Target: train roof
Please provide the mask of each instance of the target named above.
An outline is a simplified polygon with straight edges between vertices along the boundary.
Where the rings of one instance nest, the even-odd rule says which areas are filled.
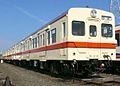
[[[62,14],[51,21],[44,25],[33,33],[26,37],[22,40],[20,42],[24,41],[25,39],[30,37],[31,36],[35,34],[42,29],[48,26],[49,25],[50,25],[60,19],[64,17],[64,15],[65,17],[68,12],[68,9],[66,12],[62,13]]]
[[[68,14],[69,10],[74,9],[96,9],[94,8],[83,8],[77,7],[79,8],[71,8],[66,11],[59,16],[54,19],[51,21],[44,25],[33,33],[23,39],[19,42],[16,44],[18,44],[28,38],[35,34],[42,29],[48,26],[49,25],[50,25],[58,20],[62,18]],[[97,9],[95,10],[99,10],[101,9]],[[103,11],[105,10],[100,10]]]

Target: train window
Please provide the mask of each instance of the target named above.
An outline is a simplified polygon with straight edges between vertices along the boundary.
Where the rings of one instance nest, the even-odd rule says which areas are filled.
[[[50,31],[48,31],[48,44],[50,44]]]
[[[101,27],[102,30],[101,31],[103,37],[112,37],[113,35],[113,30],[112,32],[113,29],[111,24],[102,24]]]
[[[82,21],[72,21],[72,34],[78,36],[84,36],[85,34],[85,23]]]
[[[29,44],[29,48],[32,49],[32,41],[33,40],[29,39],[30,43]]]
[[[52,30],[51,29],[52,39],[52,43],[55,43],[56,41],[56,28]]]
[[[96,28],[96,26],[92,25],[90,25],[90,36],[95,37],[96,37],[97,33]]]
[[[35,44],[34,42],[34,47],[37,48],[37,38],[35,38],[34,40]]]
[[[37,48],[37,38],[33,38],[35,39],[32,39],[33,43],[33,48]]]
[[[30,42],[29,40],[28,43],[27,49],[29,50]]]
[[[25,50],[27,50],[27,49],[28,44],[26,40],[25,42]]]
[[[43,45],[45,45],[45,35],[43,33]]]
[[[118,32],[117,34],[116,32],[115,37],[117,41],[117,46],[120,46],[120,36]]]
[[[40,35],[40,46],[42,46],[42,35]]]
[[[38,34],[37,41],[38,41],[38,45],[36,46],[40,47],[42,44],[42,35]]]
[[[63,24],[63,35],[65,38],[66,33],[65,29],[66,31],[66,25],[64,21]]]
[[[33,49],[34,47],[34,39],[32,39]]]
[[[40,38],[38,33],[37,37],[38,41],[37,39],[38,45],[39,48],[40,44]]]
[[[25,43],[24,41],[23,47],[23,51],[25,51]]]

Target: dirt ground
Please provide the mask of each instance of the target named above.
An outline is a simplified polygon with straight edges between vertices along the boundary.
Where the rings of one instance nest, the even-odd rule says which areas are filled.
[[[43,74],[39,72],[37,72],[23,68],[9,64],[5,63],[1,64],[0,65],[0,86],[4,86],[3,85],[5,82],[6,77],[9,78],[10,84],[11,82],[13,86],[120,86],[120,77],[119,75],[105,74],[100,74],[99,77],[85,78],[80,78],[78,79],[74,78],[74,79],[72,78],[68,79],[70,78],[65,78],[50,76],[52,75]]]

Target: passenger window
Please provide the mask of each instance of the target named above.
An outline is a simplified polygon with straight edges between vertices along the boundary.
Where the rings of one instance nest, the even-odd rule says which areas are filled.
[[[85,34],[85,23],[82,21],[72,21],[72,34],[78,36],[84,36]]]
[[[34,39],[32,39],[33,47],[34,49]]]
[[[40,35],[40,46],[42,46],[42,35]]]
[[[97,33],[96,26],[92,25],[90,25],[90,32],[89,32],[91,37],[96,37]]]
[[[67,23],[63,22],[63,34],[65,38],[66,32],[66,24]]]
[[[43,45],[45,45],[45,35],[43,33]]]
[[[38,41],[37,39],[38,48],[40,45],[40,38],[38,33],[37,37]]]
[[[28,51],[30,47],[30,41],[28,39]]]
[[[29,42],[30,40],[29,45],[29,49],[32,49],[32,39],[30,37]]]
[[[52,39],[52,43],[55,43],[56,41],[56,28],[52,30],[51,29]]]
[[[48,46],[50,43],[50,31],[48,31]]]
[[[111,24],[102,24],[101,27],[102,31],[101,29],[102,33],[101,31],[103,37],[112,37],[113,35],[113,30],[112,32],[113,29]]]
[[[37,48],[37,36],[34,40],[35,44],[34,42],[35,45],[35,48]]]
[[[33,41],[33,48],[37,48],[37,38],[34,38]]]
[[[118,32],[117,34],[116,32],[115,37],[117,41],[117,46],[120,46],[120,36]]]

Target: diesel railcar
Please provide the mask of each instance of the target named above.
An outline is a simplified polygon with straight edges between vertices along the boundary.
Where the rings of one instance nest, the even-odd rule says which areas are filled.
[[[4,59],[6,61],[12,62],[18,64],[22,64],[31,67],[36,67],[42,69],[48,70],[54,73],[64,73],[91,74],[100,71],[107,66],[109,61],[117,59],[116,58],[116,51],[115,28],[114,16],[112,13],[105,11],[97,9],[91,8],[71,8],[66,12],[61,15],[42,27],[32,34],[13,46],[9,49],[3,53]]]
[[[116,25],[115,30],[115,37],[117,41],[116,54],[116,59],[119,60],[120,58],[120,25]]]
[[[116,52],[116,60],[113,61],[112,69],[115,70],[113,72],[117,73],[115,72],[120,73],[120,25],[116,25],[115,28],[115,37],[117,41]]]

